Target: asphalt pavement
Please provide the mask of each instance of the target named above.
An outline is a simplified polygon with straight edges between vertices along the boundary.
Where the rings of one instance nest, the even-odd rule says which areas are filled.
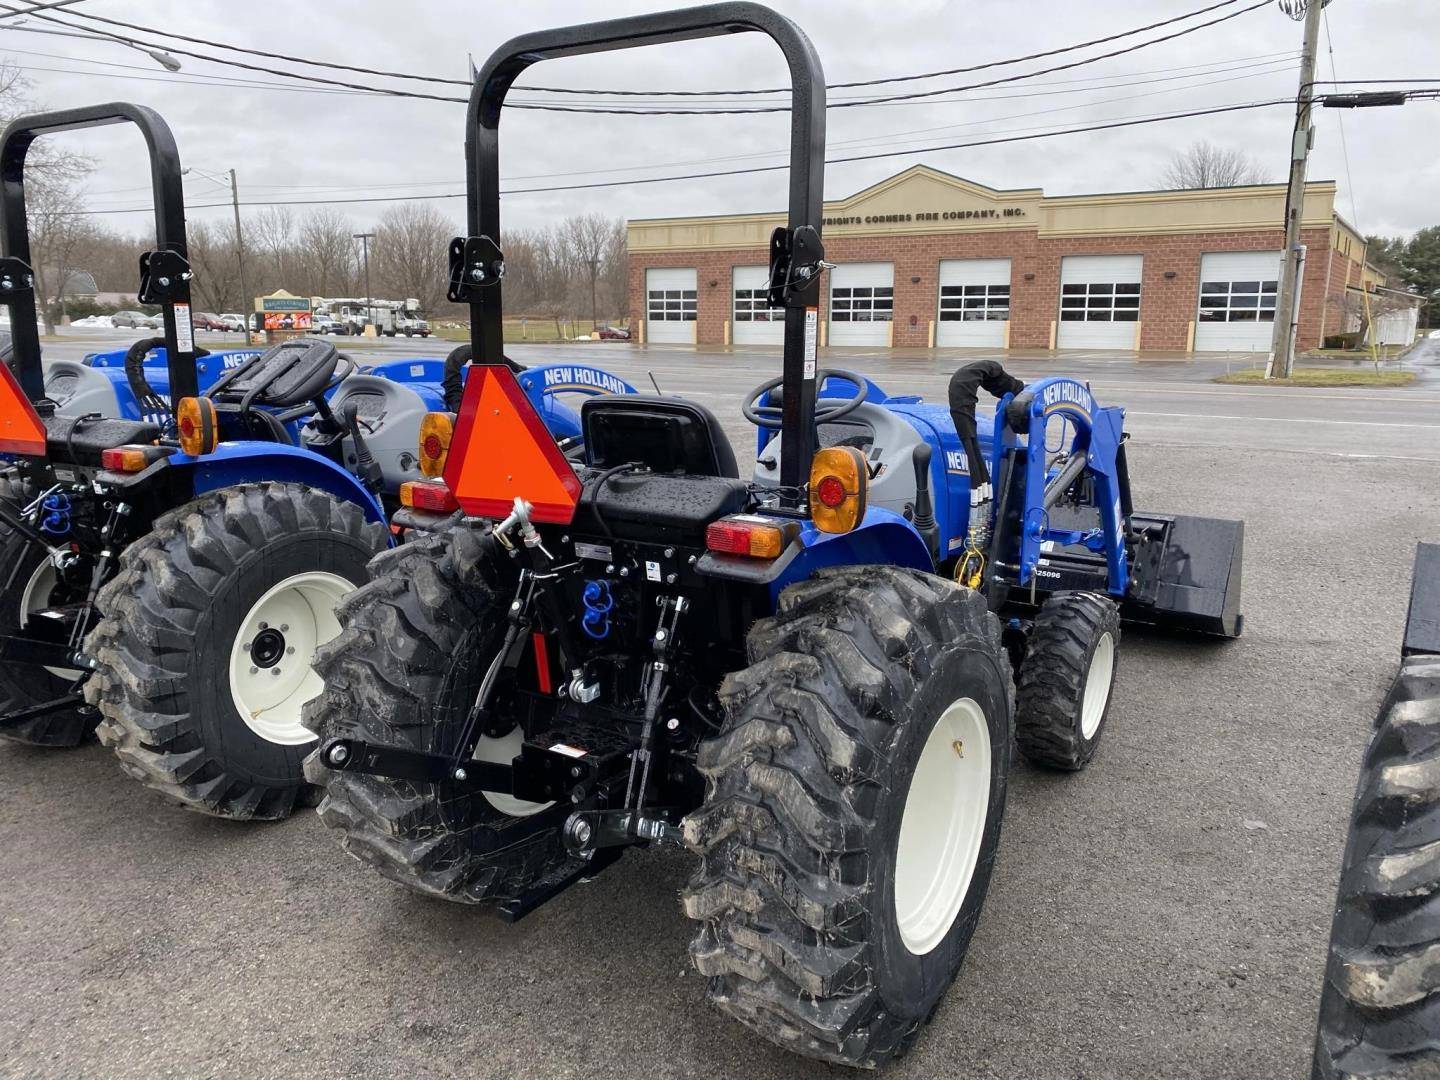
[[[886,1074],[898,1078],[1306,1077],[1331,906],[1360,750],[1396,664],[1415,542],[1440,538],[1440,381],[1401,390],[1276,390],[1210,384],[1223,358],[1192,363],[1075,357],[1013,362],[1022,377],[1062,371],[1090,380],[1099,400],[1127,406],[1136,507],[1246,519],[1245,636],[1227,643],[1127,632],[1106,736],[1094,764],[1078,776],[1045,774],[1017,761],[996,876],[966,966],[913,1053]],[[771,1048],[709,1008],[685,950],[691,934],[676,895],[692,866],[682,851],[640,851],[512,927],[483,912],[415,898],[344,855],[310,812],[270,827],[219,822],[169,807],[124,777],[98,744],[59,754],[0,744],[0,1075],[21,1077],[622,1077],[768,1080],[847,1075]],[[515,348],[522,361],[580,358],[715,406],[738,447],[751,445],[736,404],[745,389],[779,372],[776,354],[605,345]],[[941,398],[959,354],[896,356],[837,350],[822,362],[863,371],[891,391]],[[442,343],[385,342],[379,350],[394,355],[443,352]],[[48,356],[96,346],[75,340],[46,346]]]

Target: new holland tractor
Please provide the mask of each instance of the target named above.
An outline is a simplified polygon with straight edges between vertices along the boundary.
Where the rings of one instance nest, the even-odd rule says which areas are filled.
[[[468,348],[444,360],[394,360],[365,370],[323,341],[300,339],[265,350],[208,355],[194,347],[178,156],[170,131],[155,113],[137,106],[116,104],[20,118],[0,138],[4,256],[0,264],[0,299],[12,307],[13,353],[0,369],[0,452],[9,456],[0,487],[0,736],[43,746],[75,746],[95,729],[131,776],[190,808],[235,818],[283,818],[306,791],[300,763],[314,737],[300,723],[300,705],[320,689],[309,662],[316,646],[338,630],[333,608],[366,577],[365,563],[392,541],[387,523],[424,471],[422,422],[461,386]],[[141,258],[140,300],[164,306],[164,339],[140,340],[123,353],[42,367],[31,283],[23,178],[26,149],[42,133],[120,121],[136,123],[149,145],[155,193],[157,249]],[[631,387],[596,369],[551,365],[522,372],[534,404],[562,439],[579,436],[579,416],[553,395],[565,392],[628,392]]]
[[[1024,386],[991,368],[960,373],[951,408],[885,399],[859,376],[816,370],[826,83],[809,41],[790,21],[755,3],[729,3],[533,33],[501,45],[474,80],[467,134],[470,236],[451,242],[451,298],[470,303],[476,360],[438,486],[463,508],[451,526],[376,558],[371,581],[339,606],[342,631],[316,654],[325,692],[305,710],[319,741],[306,774],[327,790],[318,812],[352,854],[414,891],[452,901],[490,904],[514,920],[643,843],[682,845],[698,858],[682,902],[696,929],[691,955],[718,1007],[786,1049],[846,1065],[877,1066],[907,1049],[954,978],[975,929],[996,856],[1014,739],[1035,762],[1073,770],[1088,762],[1103,729],[1124,619],[1230,636],[1239,632],[1240,523],[1131,512],[1119,408],[1097,406],[1085,385],[1061,378]],[[584,460],[566,460],[503,364],[497,127],[508,88],[532,63],[546,59],[745,31],[769,34],[790,64],[793,94],[788,223],[771,237],[769,302],[786,313],[782,376],[749,394],[746,414],[776,435],[748,481],[716,417],[702,404],[667,395],[610,396],[584,402]],[[976,438],[974,399],[983,384],[1000,394],[988,440]],[[983,499],[987,458],[996,496]]]

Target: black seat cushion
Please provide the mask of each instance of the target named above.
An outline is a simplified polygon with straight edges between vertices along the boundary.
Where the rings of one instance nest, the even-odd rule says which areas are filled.
[[[581,411],[587,463],[601,469],[627,464],[640,464],[658,473],[682,473],[687,475],[738,478],[739,472],[733,449],[713,412],[701,404],[676,397],[645,395],[618,395],[587,399]]]
[[[718,518],[745,510],[748,499],[748,485],[739,478],[658,473],[618,473],[599,483],[604,473],[592,470],[584,478],[584,488],[572,527],[573,532],[598,539],[615,538],[659,544],[703,545],[706,527]]]
[[[48,457],[54,462],[64,464],[98,465],[101,451],[124,445],[153,443],[160,436],[160,429],[152,422],[112,418],[87,420],[56,415],[45,418]]]

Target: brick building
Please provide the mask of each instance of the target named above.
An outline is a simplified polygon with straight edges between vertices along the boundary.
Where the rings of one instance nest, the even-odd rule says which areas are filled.
[[[1106,350],[1267,351],[1270,344],[1280,266],[1285,189],[1282,185],[1051,197],[1037,189],[995,190],[919,164],[844,199],[826,204],[823,234],[831,270],[823,287],[821,341],[833,346],[1076,348]],[[785,215],[767,214],[635,220],[628,222],[631,318],[643,341],[718,344],[780,344],[782,323],[764,302],[768,238]],[[1308,184],[1301,227],[1307,258],[1300,300],[1299,347],[1312,348],[1325,336],[1352,329],[1344,300],[1347,290],[1385,283],[1364,261],[1364,240],[1335,211],[1335,183]]]

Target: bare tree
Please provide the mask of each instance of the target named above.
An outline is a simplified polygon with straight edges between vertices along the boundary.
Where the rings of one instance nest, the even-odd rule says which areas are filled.
[[[1158,177],[1157,184],[1166,189],[1192,189],[1233,187],[1264,183],[1269,179],[1265,169],[1257,160],[1235,148],[1217,146],[1202,139],[1175,153]]]
[[[457,233],[454,224],[431,205],[423,203],[402,203],[386,211],[376,228],[371,255],[377,295],[389,295],[396,299],[417,298],[423,311],[433,311],[444,297],[448,270],[448,242]]]
[[[263,295],[292,284],[289,274],[295,253],[295,223],[293,214],[285,207],[271,207],[263,209],[244,224],[244,238],[250,265],[258,264],[261,270],[259,294]],[[253,273],[250,286],[256,286]]]
[[[194,276],[192,284],[199,307],[215,312],[234,311],[245,311],[248,306],[240,295],[237,254],[233,224],[226,222],[213,225],[205,221],[196,221],[188,226],[188,251]]]
[[[557,239],[562,248],[563,256],[570,263],[571,277],[578,284],[588,285],[588,289],[572,299],[572,310],[589,310],[593,329],[598,323],[598,285],[606,257],[613,245],[614,220],[601,214],[582,214],[568,217],[559,226]]]
[[[355,274],[354,229],[348,217],[333,209],[323,209],[312,212],[303,219],[299,231],[297,256],[302,268],[301,276],[306,294],[324,297],[346,295],[351,291]]]
[[[78,212],[82,202],[77,185],[62,176],[38,176],[27,185],[26,206],[31,245],[31,260],[37,304],[47,333],[53,333],[56,321],[63,316],[65,293],[76,270],[76,254],[95,230],[89,220]]]

